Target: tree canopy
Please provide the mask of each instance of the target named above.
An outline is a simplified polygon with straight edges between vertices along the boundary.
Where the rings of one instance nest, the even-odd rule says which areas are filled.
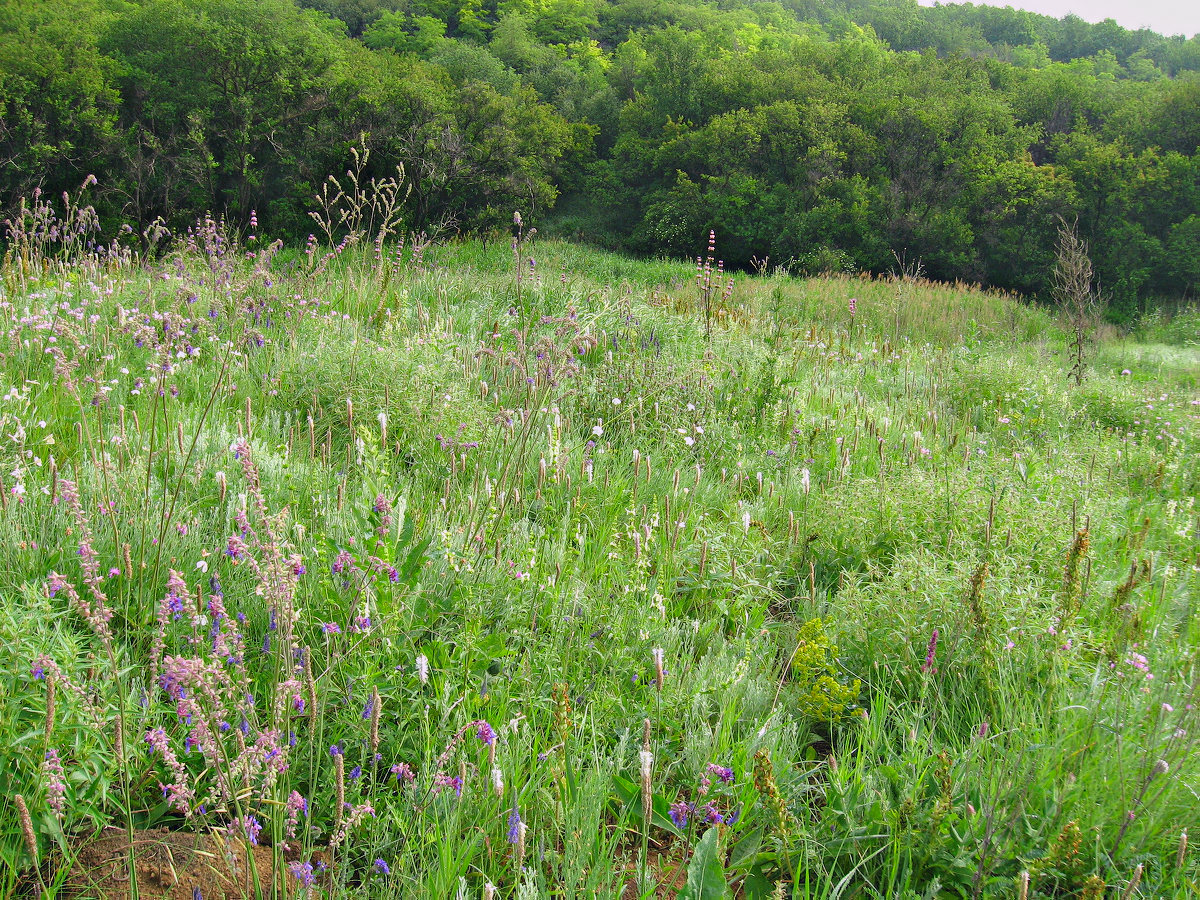
[[[1077,219],[1115,318],[1200,290],[1200,40],[967,3],[923,7],[909,0],[0,0],[0,202],[8,207],[33,189],[70,190],[95,173],[105,222],[142,227],[159,215],[177,230],[208,210],[244,222],[253,210],[276,233],[306,234],[308,204],[325,175],[345,170],[350,148],[366,136],[373,175],[404,166],[410,189],[406,226],[414,230],[488,230],[510,221],[514,208],[553,229],[632,252],[691,255],[712,227],[729,267],[768,257],[797,271],[888,269],[898,254],[921,259],[928,274],[1048,296],[1057,223]]]

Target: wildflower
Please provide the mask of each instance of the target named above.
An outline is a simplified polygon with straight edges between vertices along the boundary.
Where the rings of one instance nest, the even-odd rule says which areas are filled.
[[[517,801],[514,799],[512,810],[508,818],[509,829],[507,835],[507,839],[510,844],[516,844],[519,839],[522,822]]]
[[[343,574],[349,569],[353,568],[354,564],[353,557],[346,551],[344,550],[339,552],[331,566],[331,570],[333,574]]]
[[[387,875],[390,874],[390,869],[386,861],[381,858],[379,858],[374,861],[374,866],[377,872],[383,875]]]
[[[327,636],[341,633],[340,626],[334,622],[328,622],[321,625],[322,632]]]
[[[686,801],[678,800],[671,805],[669,809],[669,816],[675,827],[681,829],[687,825],[690,810],[690,806]]]
[[[406,782],[412,783],[415,779],[415,773],[411,767],[405,763],[400,763],[390,767],[390,772],[401,786]]]
[[[939,636],[939,631],[935,628],[932,632],[928,645],[925,661],[921,670],[923,672],[936,672],[937,670],[934,664]]]
[[[708,802],[702,809],[704,820],[707,824],[720,824],[725,822],[725,818],[719,810],[714,802]]]
[[[312,863],[306,862],[294,862],[289,864],[289,870],[297,879],[303,887],[308,888],[315,884],[315,876]]]
[[[434,794],[439,793],[446,788],[453,788],[456,797],[461,797],[463,788],[463,781],[461,777],[452,777],[442,773],[438,773],[434,778]]]
[[[848,300],[848,306],[849,314],[852,318],[856,315],[857,302],[856,298],[852,297]]]
[[[493,746],[496,741],[496,735],[489,723],[483,720],[479,720],[472,724],[476,726],[476,734],[480,741],[489,746]]]
[[[52,748],[45,752],[43,767],[48,797],[46,802],[60,823],[65,819],[65,804],[66,786],[63,780],[63,768],[56,750]]]
[[[297,826],[301,815],[308,817],[308,801],[296,791],[292,791],[286,803],[285,833],[289,839],[295,839]]]
[[[706,768],[707,772],[717,777],[722,783],[731,784],[734,780],[734,773],[731,768],[719,766],[711,763]]]
[[[417,656],[415,663],[419,681],[422,684],[427,684],[429,677],[429,662],[426,656],[422,654]]]
[[[262,830],[262,825],[256,817],[247,815],[233,820],[230,824],[228,830],[231,832],[237,828],[241,830],[246,838],[252,846],[258,846],[258,838]]]

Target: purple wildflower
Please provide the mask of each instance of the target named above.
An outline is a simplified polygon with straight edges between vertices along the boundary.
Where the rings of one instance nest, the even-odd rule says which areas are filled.
[[[509,843],[514,844],[518,842],[520,835],[520,827],[522,822],[517,801],[514,799],[512,810],[508,818],[509,829],[507,835],[507,839]]]
[[[406,782],[411,782],[415,780],[415,773],[411,767],[406,763],[400,763],[392,766],[390,769],[391,774],[394,775],[398,783],[402,786]]]
[[[671,805],[669,809],[669,816],[672,822],[677,828],[681,829],[686,826],[691,809],[690,805],[686,801],[678,800]]]
[[[921,672],[936,672],[937,670],[934,664],[939,636],[939,631],[935,628],[932,632],[928,645],[926,657]]]
[[[480,741],[489,746],[496,744],[496,735],[489,723],[483,720],[477,720],[474,724],[476,727],[476,734]]]
[[[298,862],[294,862],[289,865],[289,870],[297,879],[303,887],[311,887],[316,881],[312,864],[308,862],[302,863]]]
[[[442,773],[438,773],[434,778],[434,794],[439,793],[446,788],[453,788],[455,793],[456,797],[461,797],[463,786],[463,781],[459,776],[452,777]]]
[[[708,764],[706,771],[715,776],[722,782],[728,784],[734,782],[734,773],[731,768],[719,766],[715,764]]]
[[[719,824],[725,821],[724,817],[719,810],[714,802],[708,802],[702,809],[704,816],[704,821],[708,824]]]

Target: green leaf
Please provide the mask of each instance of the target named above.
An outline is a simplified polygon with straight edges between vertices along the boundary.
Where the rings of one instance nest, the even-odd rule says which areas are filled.
[[[748,875],[742,885],[744,896],[749,900],[765,900],[770,897],[774,890],[774,884],[761,872],[755,871]]]
[[[620,802],[625,806],[627,815],[640,828],[643,821],[641,803],[640,786],[629,779],[614,774],[612,781],[615,793]],[[669,818],[670,802],[660,794],[653,794],[652,799],[651,826],[682,838],[682,833]]]
[[[732,846],[729,857],[729,869],[734,870],[742,869],[751,865],[757,857],[762,844],[763,833],[761,828],[756,828],[740,839]]]
[[[687,883],[677,896],[677,900],[722,900],[731,896],[725,877],[718,848],[718,828],[710,828],[697,844],[687,870]]]

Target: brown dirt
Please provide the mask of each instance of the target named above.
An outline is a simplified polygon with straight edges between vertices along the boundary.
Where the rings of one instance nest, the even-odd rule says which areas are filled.
[[[654,897],[658,900],[667,900],[675,897],[687,883],[686,861],[674,856],[669,856],[651,849],[647,861],[647,871],[654,883]],[[626,873],[625,885],[621,893],[621,900],[638,900],[642,896],[637,889],[639,869],[637,854],[625,858],[624,868]]]
[[[245,862],[245,847],[236,846],[237,866],[232,866],[220,839],[200,834],[155,829],[135,833],[134,842],[138,897],[142,900],[194,900],[196,888],[204,900],[227,900],[255,896],[254,876]],[[129,841],[124,830],[108,828],[81,846],[64,888],[63,896],[83,900],[127,900],[130,896],[128,862]],[[270,893],[274,859],[271,847],[254,847],[253,859],[264,893]],[[292,888],[285,881],[283,891]]]

